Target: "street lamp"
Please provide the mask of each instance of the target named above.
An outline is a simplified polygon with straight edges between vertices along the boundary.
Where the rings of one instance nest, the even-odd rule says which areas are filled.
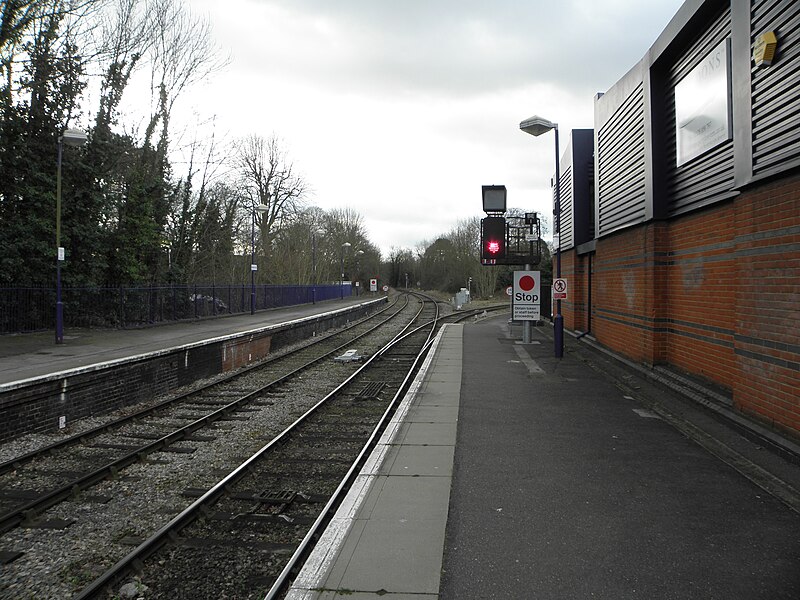
[[[256,299],[255,278],[255,273],[257,270],[257,266],[255,258],[255,229],[256,213],[264,214],[268,210],[267,206],[261,203],[256,206],[254,206],[252,211],[251,232],[251,313],[252,316],[255,312]]]
[[[318,235],[322,235],[324,233],[321,229],[316,229],[312,231],[312,304],[315,304],[316,300],[317,272],[316,255],[317,251],[317,247],[316,240]]]
[[[343,258],[344,250],[351,247],[351,244],[349,242],[345,242],[341,245],[340,258],[340,298],[343,299],[343,285],[344,273]]]
[[[541,135],[553,129],[555,136],[555,205],[554,209],[555,223],[556,269],[556,278],[561,278],[560,231],[560,168],[558,125],[538,116],[533,116],[519,123],[521,130],[534,136]],[[556,301],[556,313],[554,319],[554,345],[555,357],[559,358],[563,357],[563,318],[561,312],[561,299]]]
[[[357,296],[361,295],[360,294],[360,280],[359,276],[360,272],[360,256],[364,255],[364,250],[357,250],[355,254],[357,258],[356,259],[356,270],[355,275]]]
[[[63,305],[61,295],[61,264],[65,258],[65,253],[60,241],[61,215],[61,180],[63,145],[78,147],[83,145],[87,140],[87,133],[79,129],[66,129],[58,138],[58,142],[56,212],[57,277],[56,286],[56,313],[55,344],[63,344]]]

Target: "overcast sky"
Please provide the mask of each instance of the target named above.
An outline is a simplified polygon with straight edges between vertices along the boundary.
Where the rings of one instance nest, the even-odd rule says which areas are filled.
[[[680,7],[683,0],[230,0],[188,0],[193,14],[210,18],[217,44],[232,57],[229,66],[185,97],[184,110],[215,117],[218,131],[236,137],[250,133],[281,138],[294,164],[311,186],[310,203],[326,209],[348,206],[363,215],[370,240],[386,253],[393,247],[412,247],[450,231],[460,220],[481,215],[481,184],[505,184],[511,206],[551,215],[549,180],[554,171],[554,135],[534,137],[519,131],[519,121],[536,114],[558,123],[563,151],[571,128],[593,128],[593,96],[609,88],[640,60]]]

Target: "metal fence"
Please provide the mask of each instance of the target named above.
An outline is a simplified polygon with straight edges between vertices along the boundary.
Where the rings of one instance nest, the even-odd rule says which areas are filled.
[[[249,285],[170,285],[149,287],[89,288],[62,288],[64,323],[66,327],[112,328],[124,328],[230,314],[250,312],[253,288]],[[0,334],[27,332],[55,329],[55,290],[51,288],[0,288]],[[259,285],[255,287],[255,309],[259,310],[303,304],[351,296],[352,289],[349,283],[342,284],[308,285]]]

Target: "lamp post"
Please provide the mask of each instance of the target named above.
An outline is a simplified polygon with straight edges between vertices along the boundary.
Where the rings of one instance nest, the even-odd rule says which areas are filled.
[[[315,304],[316,300],[317,272],[317,260],[316,262],[317,245],[316,240],[318,235],[322,235],[323,231],[318,229],[312,230],[312,304]]]
[[[256,302],[255,273],[257,270],[257,265],[255,259],[255,229],[256,213],[260,213],[262,214],[268,210],[268,207],[262,203],[261,203],[253,207],[251,224],[251,307],[251,315],[254,315]]]
[[[345,248],[350,248],[351,244],[349,242],[345,242],[341,245],[340,258],[340,298],[343,299],[343,282],[344,276],[343,257]]]
[[[553,129],[555,136],[555,203],[554,207],[556,251],[556,278],[561,278],[560,233],[560,167],[558,125],[538,116],[534,116],[520,122],[520,130],[537,137]],[[556,313],[554,319],[554,345],[555,357],[559,358],[563,357],[563,318],[561,312],[561,299],[556,301]]]
[[[356,271],[355,275],[356,289],[357,296],[361,295],[360,294],[360,276],[359,278],[360,270],[360,256],[364,255],[364,250],[358,250],[355,252],[356,260]]]
[[[79,129],[66,129],[58,138],[57,171],[56,210],[56,245],[57,249],[56,298],[56,310],[55,343],[59,344],[63,343],[63,305],[61,295],[61,264],[65,258],[65,253],[61,245],[60,235],[61,223],[61,193],[62,185],[61,181],[63,146],[64,144],[75,147],[82,146],[88,139],[87,133]]]

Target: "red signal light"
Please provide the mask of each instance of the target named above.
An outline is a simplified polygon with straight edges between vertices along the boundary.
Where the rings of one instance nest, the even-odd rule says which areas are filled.
[[[496,254],[500,251],[501,245],[499,241],[493,240],[489,240],[486,245],[486,250],[491,254]]]

